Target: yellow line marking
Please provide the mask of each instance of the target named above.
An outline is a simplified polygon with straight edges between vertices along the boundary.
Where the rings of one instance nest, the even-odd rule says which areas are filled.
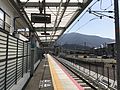
[[[47,55],[50,68],[52,79],[54,87],[54,90],[64,90],[62,85],[55,70],[54,67],[53,63],[52,63],[51,59],[54,59],[49,55]]]

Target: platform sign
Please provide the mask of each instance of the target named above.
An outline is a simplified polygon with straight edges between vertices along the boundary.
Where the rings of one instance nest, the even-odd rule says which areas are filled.
[[[52,84],[51,80],[40,80],[39,87],[40,88],[46,88],[51,86]]]
[[[51,14],[45,14],[35,13],[31,13],[31,22],[36,23],[51,23]]]

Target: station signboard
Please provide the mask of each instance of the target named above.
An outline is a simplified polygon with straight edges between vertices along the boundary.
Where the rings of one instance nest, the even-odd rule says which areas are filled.
[[[31,22],[36,23],[51,23],[51,14],[45,14],[35,13],[31,13]]]

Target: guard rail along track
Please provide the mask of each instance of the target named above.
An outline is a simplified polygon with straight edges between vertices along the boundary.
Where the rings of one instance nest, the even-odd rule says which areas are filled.
[[[103,83],[98,80],[97,80],[90,76],[86,74],[78,68],[78,65],[72,65],[74,64],[69,61],[65,59],[61,58],[60,58],[53,56],[56,60],[57,60],[63,65],[71,72],[73,73],[71,74],[70,72],[71,77],[72,75],[74,79],[77,80],[78,83],[81,83],[79,84],[85,88],[85,90],[118,90],[112,87],[109,87]]]
[[[68,65],[64,63],[64,60],[63,63],[61,59],[60,61],[59,59],[55,57],[65,68],[70,75],[71,77],[72,75],[72,78],[78,82],[84,89],[85,90],[98,90],[98,87],[95,86],[90,82],[80,75],[77,73],[79,72],[77,72],[72,68],[68,66]]]

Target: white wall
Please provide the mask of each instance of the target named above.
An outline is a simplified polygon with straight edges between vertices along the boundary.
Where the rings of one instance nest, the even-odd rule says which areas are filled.
[[[18,17],[18,13],[16,11],[14,7],[13,9],[13,7],[9,2],[9,0],[0,0],[0,8],[6,12],[10,17],[10,23],[9,23],[11,27],[10,28],[10,33],[13,33],[14,29],[14,27],[13,24],[14,26],[13,21],[14,17]],[[27,25],[23,22],[25,21],[21,22],[22,21],[18,22],[22,25],[18,27],[21,27],[21,29],[23,25],[26,29],[27,27]]]
[[[40,47],[38,41],[36,41],[36,46],[39,47]]]
[[[22,35],[20,34],[19,33],[19,38],[24,41],[28,41],[28,39]]]
[[[8,15],[10,15],[11,20],[10,18],[11,22],[9,23],[11,27],[10,29],[10,32],[14,31],[13,30],[13,21],[14,13],[12,12],[14,12],[10,5],[8,4],[7,0],[0,0],[0,8],[5,11]]]

